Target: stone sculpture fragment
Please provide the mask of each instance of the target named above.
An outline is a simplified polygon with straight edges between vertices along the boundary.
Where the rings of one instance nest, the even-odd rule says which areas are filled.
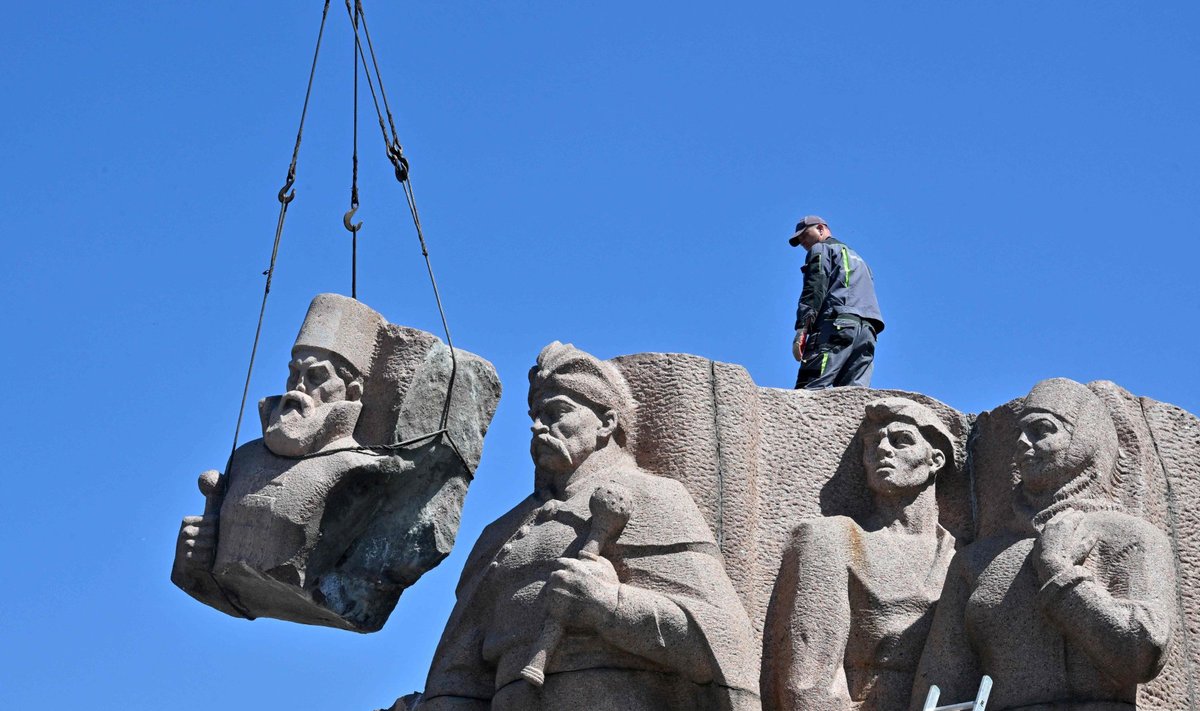
[[[203,515],[186,517],[181,526],[171,581],[195,598],[230,615],[249,618],[268,617],[366,632],[381,629],[402,591],[447,556],[456,536],[463,499],[480,457],[483,438],[497,404],[501,387],[491,363],[459,350],[455,367],[448,348],[432,334],[387,323],[381,315],[355,299],[322,293],[313,300],[293,347],[286,394],[264,399],[259,405],[263,436],[236,449],[225,475],[205,471],[199,483],[206,500]],[[452,369],[456,370],[452,398],[446,399]],[[445,432],[438,433],[447,404]]]

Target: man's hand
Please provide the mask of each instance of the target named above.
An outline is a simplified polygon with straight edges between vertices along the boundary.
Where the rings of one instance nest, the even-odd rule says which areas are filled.
[[[802,362],[804,348],[807,336],[806,329],[802,328],[797,330],[792,346],[792,350],[794,358],[797,362]]]
[[[583,552],[580,558],[560,558],[556,561],[557,569],[550,576],[545,589],[550,614],[557,619],[566,627],[571,627],[582,621],[588,627],[597,628],[603,624],[607,616],[617,608],[619,580],[610,560]]]
[[[1033,549],[1033,562],[1040,580],[1043,584],[1074,566],[1082,564],[1097,543],[1097,536],[1080,511],[1067,511],[1057,515],[1045,525]]]

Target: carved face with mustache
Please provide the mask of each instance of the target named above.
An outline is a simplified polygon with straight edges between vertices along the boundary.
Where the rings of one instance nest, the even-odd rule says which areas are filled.
[[[354,446],[353,440],[342,442],[352,437],[361,409],[362,382],[333,354],[321,349],[302,347],[294,350],[293,358],[289,365],[288,393],[260,401],[260,414],[263,419],[263,439],[269,450],[278,456],[298,457],[338,446]]]
[[[597,408],[570,393],[552,387],[534,405],[530,412],[532,423],[531,455],[537,469],[555,475],[570,474],[612,434],[615,424],[611,412],[597,412]]]

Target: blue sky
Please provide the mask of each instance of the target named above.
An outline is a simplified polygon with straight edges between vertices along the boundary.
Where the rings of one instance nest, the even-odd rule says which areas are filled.
[[[265,2],[12,4],[0,29],[0,227],[5,235],[2,324],[12,400],[0,554],[9,575],[0,595],[0,707],[20,709],[373,709],[421,686],[466,553],[481,528],[529,492],[525,374],[542,345],[560,338],[605,357],[644,351],[686,352],[744,365],[761,386],[789,387],[796,370],[788,350],[802,255],[784,242],[800,215],[818,213],[872,264],[888,326],[880,341],[875,386],[921,391],[970,412],[1017,398],[1041,378],[1111,379],[1132,391],[1200,412],[1196,277],[1200,182],[1198,5],[1184,2],[904,3],[366,3],[456,344],[492,360],[506,386],[452,556],[405,595],[384,631],[369,636],[271,621],[239,622],[192,601],[167,580],[179,517],[202,510],[195,475],[223,463],[229,450],[274,227],[320,13],[320,2]],[[340,221],[349,197],[351,41],[343,4],[334,1],[250,399],[281,391],[288,349],[313,293],[350,290],[349,241]],[[418,248],[366,104],[362,121],[359,296],[394,322],[436,331],[439,325]]]

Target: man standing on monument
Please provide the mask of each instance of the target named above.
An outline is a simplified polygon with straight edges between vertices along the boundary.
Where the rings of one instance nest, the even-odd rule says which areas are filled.
[[[804,282],[797,310],[792,356],[801,363],[795,388],[820,389],[837,386],[870,386],[877,334],[883,331],[884,324],[875,293],[872,273],[865,261],[850,247],[833,237],[827,224],[821,217],[809,215],[798,222],[789,242],[793,247],[802,245],[809,254],[804,267]]]
[[[756,711],[761,707],[757,691],[758,655],[750,622],[724,569],[720,550],[693,499],[680,482],[643,472],[632,455],[636,410],[628,385],[616,366],[556,341],[543,349],[530,375],[531,454],[535,464],[534,493],[484,530],[470,555],[456,591],[457,600],[434,657],[425,689],[415,707],[420,711],[572,711],[585,708],[606,711],[693,711],[697,709]],[[622,520],[614,527],[596,500],[620,491]]]

